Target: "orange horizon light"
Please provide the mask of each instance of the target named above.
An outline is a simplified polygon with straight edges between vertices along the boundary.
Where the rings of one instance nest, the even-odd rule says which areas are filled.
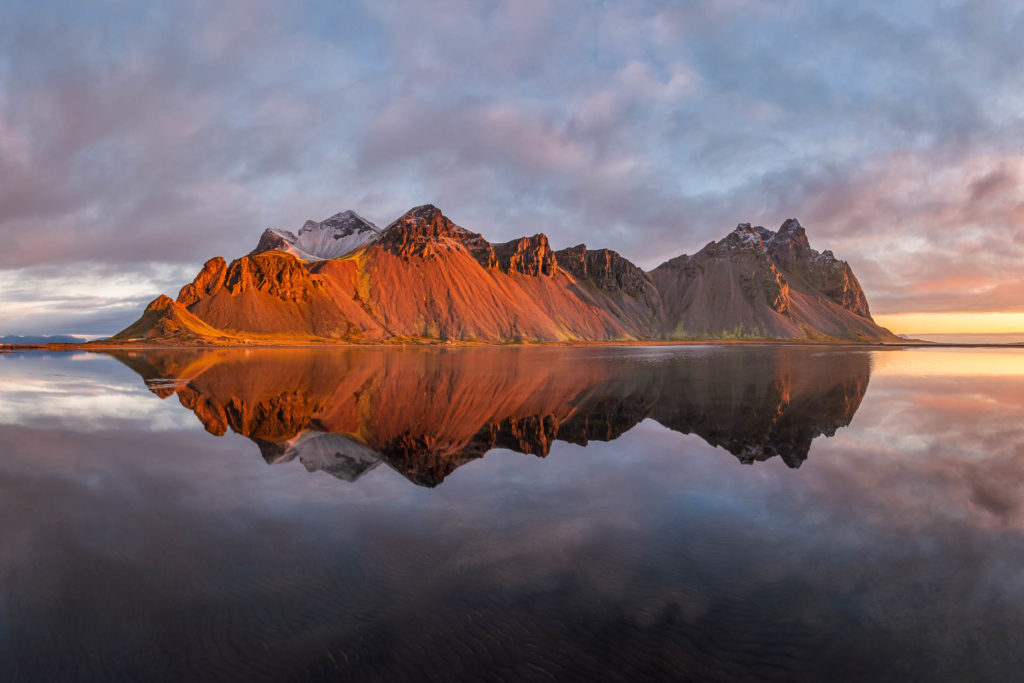
[[[1014,312],[936,312],[934,313],[914,313],[880,314],[873,316],[876,322],[897,334],[1024,334],[1024,313]]]

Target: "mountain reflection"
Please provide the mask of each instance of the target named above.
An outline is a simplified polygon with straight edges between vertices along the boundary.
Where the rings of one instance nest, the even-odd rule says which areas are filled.
[[[163,399],[175,394],[182,405],[195,413],[210,434],[223,435],[230,429],[255,441],[268,464],[298,460],[310,471],[321,470],[351,482],[383,462],[416,484],[435,487],[457,468],[496,447],[546,457],[555,439],[577,444],[614,440],[647,417],[676,432],[696,435],[749,464],[776,456],[795,469],[807,458],[812,440],[849,424],[864,395],[870,376],[869,354],[807,347],[786,347],[661,349],[657,348],[548,348],[275,350],[166,350],[111,353],[142,376],[147,386]]]

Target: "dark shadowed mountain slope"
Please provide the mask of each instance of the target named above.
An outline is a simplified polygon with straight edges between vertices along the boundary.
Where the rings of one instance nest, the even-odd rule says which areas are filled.
[[[670,260],[649,273],[662,296],[664,329],[668,337],[677,339],[710,337],[811,339],[828,338],[862,341],[899,341],[894,335],[873,322],[863,290],[847,263],[836,259],[830,251],[820,252],[810,249],[804,228],[794,219],[789,219],[776,232],[742,223],[722,240],[710,243],[693,256],[684,255]]]

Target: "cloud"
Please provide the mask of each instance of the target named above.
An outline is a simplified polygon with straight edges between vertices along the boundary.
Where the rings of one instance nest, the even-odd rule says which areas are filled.
[[[190,281],[195,269],[188,266],[177,266],[160,263],[143,263],[128,267],[121,265],[84,263],[68,266],[35,266],[22,269],[0,270],[0,309],[4,314],[0,319],[0,334],[71,334],[91,336],[107,336],[129,325],[152,299],[162,293],[174,297],[183,283]]]
[[[309,2],[292,5],[259,1],[218,3],[186,2],[160,8],[103,3],[68,3],[62,12],[46,13],[30,2],[6,3],[0,14],[0,132],[0,270],[59,264],[101,263],[136,270],[141,262],[197,265],[212,255],[243,255],[267,226],[292,228],[350,207],[384,225],[414,204],[436,202],[458,222],[499,241],[544,230],[557,246],[579,243],[612,247],[646,267],[701,246],[747,219],[774,228],[790,215],[802,218],[817,248],[830,248],[853,264],[877,310],[1021,310],[1012,261],[1020,255],[1019,163],[1013,156],[1024,140],[1024,51],[1017,37],[1024,26],[1023,11],[992,0],[966,4],[795,2],[779,6],[741,0],[679,4],[444,0],[440,3]]]

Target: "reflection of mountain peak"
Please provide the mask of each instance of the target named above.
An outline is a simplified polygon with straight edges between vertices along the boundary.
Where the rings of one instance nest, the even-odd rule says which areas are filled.
[[[263,457],[268,464],[274,464],[298,460],[309,472],[324,471],[340,479],[352,482],[377,466],[382,460],[381,455],[370,447],[344,435],[325,432],[305,431],[294,438],[283,442],[271,442],[255,439]]]
[[[695,434],[748,464],[778,456],[790,467],[798,467],[807,457],[812,441],[848,424],[862,399],[869,377],[869,357],[861,352],[785,347],[683,351],[656,357],[622,350],[475,349],[458,352],[361,349],[331,350],[265,350],[249,353],[227,350],[190,350],[114,353],[142,376],[151,389],[163,397],[175,392],[183,406],[193,411],[210,433],[221,435],[229,429],[255,440],[268,463],[298,460],[310,471],[323,470],[351,482],[383,461],[415,483],[435,487],[457,468],[497,447],[545,457],[556,439],[578,444],[614,440],[648,417],[677,432]]]

